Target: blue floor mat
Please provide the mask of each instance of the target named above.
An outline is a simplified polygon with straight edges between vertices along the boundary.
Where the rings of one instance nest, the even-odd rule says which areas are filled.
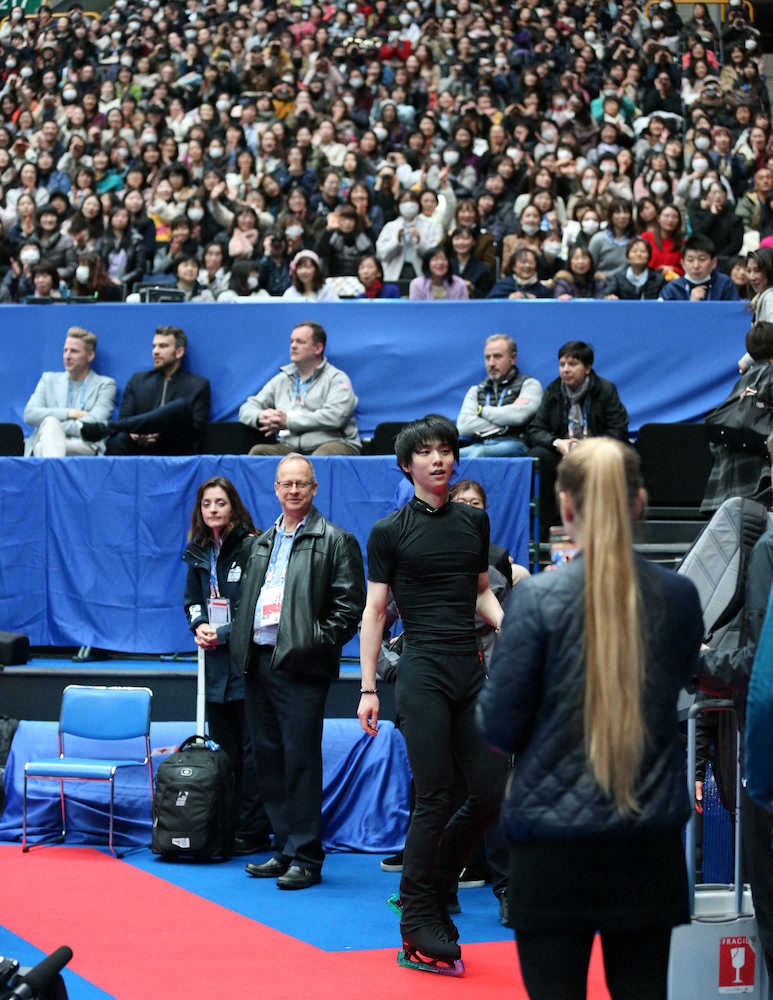
[[[144,849],[126,857],[126,862],[211,901],[327,951],[339,951],[399,947],[399,919],[386,904],[387,897],[398,890],[400,874],[383,872],[379,866],[380,856],[360,854],[331,854],[326,857],[321,885],[299,891],[280,891],[273,880],[251,878],[244,871],[245,862],[265,860],[267,854],[219,863],[164,862]],[[512,932],[500,925],[498,904],[490,887],[460,890],[462,913],[454,917],[463,942],[482,942],[512,939]]]

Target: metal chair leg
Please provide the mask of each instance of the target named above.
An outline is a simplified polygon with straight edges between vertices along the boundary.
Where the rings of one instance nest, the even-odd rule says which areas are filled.
[[[23,828],[22,851],[26,852],[30,851],[26,841],[27,802],[27,779],[26,768],[25,768],[23,792]]]

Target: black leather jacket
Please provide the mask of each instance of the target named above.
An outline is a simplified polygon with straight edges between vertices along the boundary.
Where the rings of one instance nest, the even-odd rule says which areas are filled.
[[[341,646],[355,634],[365,604],[365,582],[361,551],[354,535],[328,522],[313,506],[292,547],[286,577],[276,646],[272,659],[272,668],[285,670],[300,676],[338,676]],[[272,527],[247,543],[250,549],[243,576],[240,606],[231,630],[231,652],[235,666],[244,672],[248,668],[253,638],[253,622],[257,601],[270,559],[276,528]]]

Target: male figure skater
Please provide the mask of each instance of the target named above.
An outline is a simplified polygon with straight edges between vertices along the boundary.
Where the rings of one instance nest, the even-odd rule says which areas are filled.
[[[409,967],[455,975],[463,973],[457,930],[448,914],[447,901],[456,888],[456,880],[475,843],[497,818],[505,780],[506,759],[488,748],[475,726],[474,707],[484,676],[475,638],[475,610],[497,628],[503,612],[488,584],[489,521],[484,510],[449,501],[449,481],[459,450],[457,430],[445,417],[431,415],[404,426],[394,444],[399,466],[413,483],[415,495],[405,506],[374,525],[368,543],[368,590],[361,634],[362,693],[357,715],[365,732],[376,735],[379,705],[376,689],[376,662],[383,631],[388,588],[393,590],[405,631],[405,647],[398,666],[397,705],[414,780],[416,801],[405,845],[400,893],[403,946],[397,961]],[[456,767],[463,776],[468,788],[467,801],[451,816]]]

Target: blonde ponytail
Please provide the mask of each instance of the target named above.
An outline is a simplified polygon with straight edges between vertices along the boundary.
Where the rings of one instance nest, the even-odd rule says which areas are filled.
[[[594,438],[582,443],[560,464],[558,486],[569,493],[582,523],[585,582],[584,650],[586,666],[584,706],[585,753],[592,772],[603,791],[613,798],[620,813],[638,810],[635,787],[643,755],[646,735],[642,701],[646,657],[642,623],[641,596],[635,567],[630,510],[640,487],[636,455],[619,442],[605,438]]]

